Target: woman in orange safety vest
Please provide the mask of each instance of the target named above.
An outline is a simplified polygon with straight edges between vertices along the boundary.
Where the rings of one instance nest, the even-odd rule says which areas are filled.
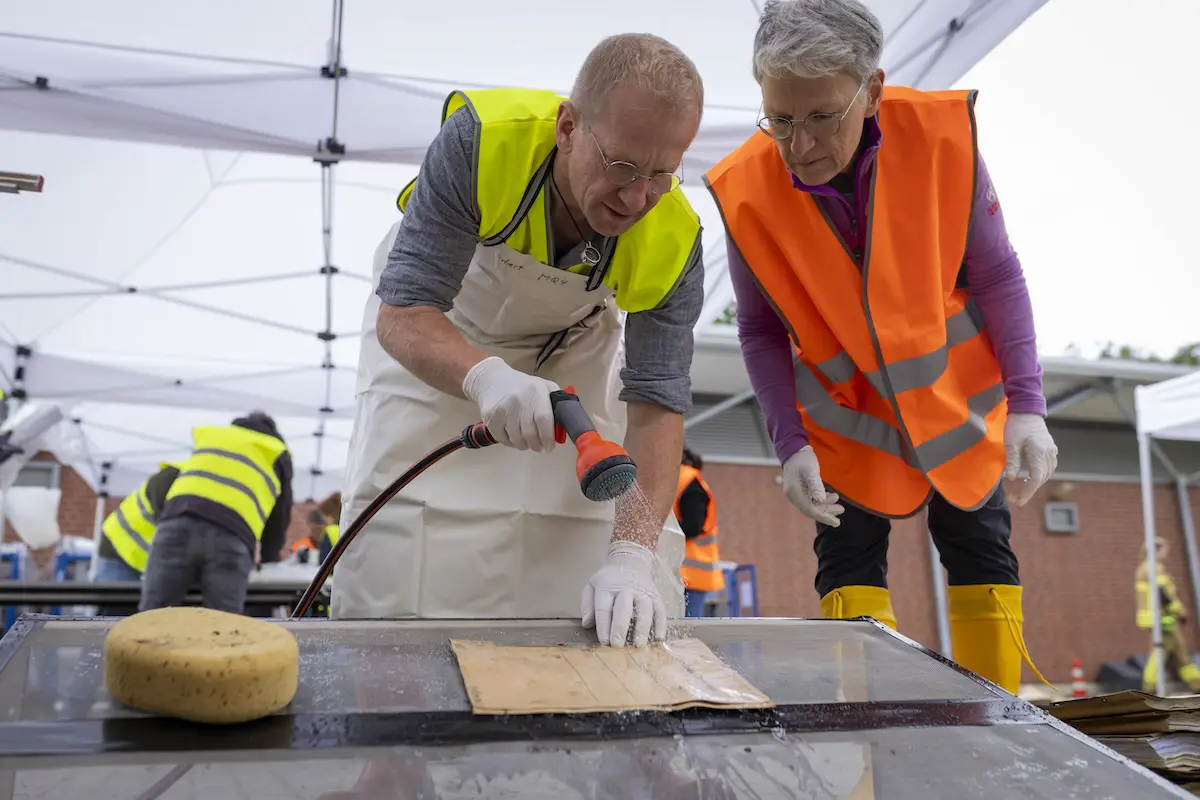
[[[719,566],[717,511],[711,490],[701,474],[703,463],[701,457],[685,447],[682,458],[674,511],[686,539],[684,560],[681,567],[681,578],[685,588],[685,612],[688,617],[706,617],[705,609],[709,593],[725,589],[725,577]]]
[[[1030,474],[1016,501],[1022,506],[1056,469],[1057,449],[1047,429],[1031,307],[1021,268],[1006,233],[998,199],[977,148],[974,91],[926,92],[884,84],[882,27],[870,8],[858,0],[767,2],[754,42],[753,69],[763,97],[758,131],[704,176],[723,216],[743,357],[783,469],[783,488],[790,502],[816,523],[817,589],[826,618],[869,616],[896,627],[885,575],[890,520],[928,512],[928,525],[949,576],[949,614],[954,656],[959,663],[1013,692],[1019,688],[1023,647],[1019,565],[1010,545],[1011,519],[1000,479],[1017,477],[1023,457]]]

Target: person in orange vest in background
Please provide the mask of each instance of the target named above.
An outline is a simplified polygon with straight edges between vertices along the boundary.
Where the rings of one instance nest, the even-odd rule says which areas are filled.
[[[1022,590],[1002,478],[1017,478],[1024,460],[1029,473],[1015,500],[1023,506],[1057,468],[1057,448],[1048,430],[1031,304],[1021,267],[1007,234],[995,190],[978,151],[974,91],[924,91],[883,84],[883,26],[861,0],[766,2],[753,45],[752,69],[763,99],[758,131],[706,173],[705,181],[723,216],[742,357],[783,470],[784,495],[816,525],[816,589],[826,618],[869,616],[896,627],[886,579],[890,521],[927,512],[929,527],[949,577],[949,618],[954,658],[962,665],[1014,693],[1019,689],[1023,646]]]
[[[681,567],[681,578],[685,588],[686,617],[704,617],[708,593],[725,589],[725,577],[719,566],[717,511],[712,492],[701,474],[703,463],[700,456],[686,447],[683,451],[674,511],[686,539],[684,560]]]
[[[322,542],[325,537],[326,519],[320,510],[313,508],[306,516],[306,523],[308,530],[308,534],[291,545],[290,552],[300,563],[319,562],[319,557],[314,559],[313,554],[318,553]]]

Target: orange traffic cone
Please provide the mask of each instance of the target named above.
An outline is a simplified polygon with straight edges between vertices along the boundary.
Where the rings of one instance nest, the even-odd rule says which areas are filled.
[[[1081,659],[1075,657],[1072,662],[1071,676],[1072,682],[1072,697],[1077,698],[1087,697],[1087,692],[1084,677]]]

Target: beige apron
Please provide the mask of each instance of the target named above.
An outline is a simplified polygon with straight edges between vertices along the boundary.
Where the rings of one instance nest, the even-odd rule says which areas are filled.
[[[582,589],[606,556],[611,538],[614,504],[589,501],[581,493],[574,469],[576,450],[569,441],[546,454],[495,445],[481,450],[460,450],[437,462],[381,509],[343,554],[334,571],[331,616],[343,618],[579,618]],[[587,277],[546,266],[504,245],[478,248],[448,318],[469,341],[519,370],[549,379],[562,387],[573,386],[601,436],[621,444],[626,428],[625,404],[617,400],[624,357],[623,319],[607,285],[586,292]],[[342,530],[395,478],[430,451],[481,419],[477,406],[429,387],[389,356],[376,340],[375,321],[380,301],[372,291],[364,312],[355,422],[348,451],[343,491]],[[670,514],[658,545],[654,576],[671,618],[681,616],[684,597],[680,574],[685,538]],[[375,253],[372,285],[376,285],[400,226],[394,225]]]

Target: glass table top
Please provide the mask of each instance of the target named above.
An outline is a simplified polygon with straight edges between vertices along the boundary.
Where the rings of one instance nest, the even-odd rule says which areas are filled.
[[[121,708],[106,695],[102,675],[102,637],[115,620],[67,620],[25,617],[0,643],[0,798],[224,798],[342,800],[353,798],[626,798],[907,800],[1021,798],[1148,798],[1190,797],[1027,704],[873,622],[750,618],[688,620],[672,629],[672,636],[695,636],[780,706],[774,711],[626,715],[574,725],[563,715],[540,728],[527,717],[474,718],[449,643],[450,638],[484,639],[503,644],[591,644],[595,635],[570,621],[276,620],[296,633],[301,649],[301,685],[293,704],[273,719],[243,730],[200,729]]]
[[[332,712],[336,713],[471,710],[449,639],[483,639],[502,644],[544,645],[594,642],[594,634],[570,622],[544,621],[482,623],[478,622],[278,620],[296,633],[301,653],[301,686],[288,713]],[[825,703],[844,699],[858,701],[978,700],[999,697],[999,691],[946,665],[868,622],[749,619],[704,619],[672,629],[672,636],[694,636],[778,704]],[[114,706],[103,687],[102,642],[111,622],[100,620],[48,620],[35,625],[24,638],[10,666],[0,672],[0,720],[46,720],[132,716],[141,713]],[[849,670],[857,681],[843,680]]]

